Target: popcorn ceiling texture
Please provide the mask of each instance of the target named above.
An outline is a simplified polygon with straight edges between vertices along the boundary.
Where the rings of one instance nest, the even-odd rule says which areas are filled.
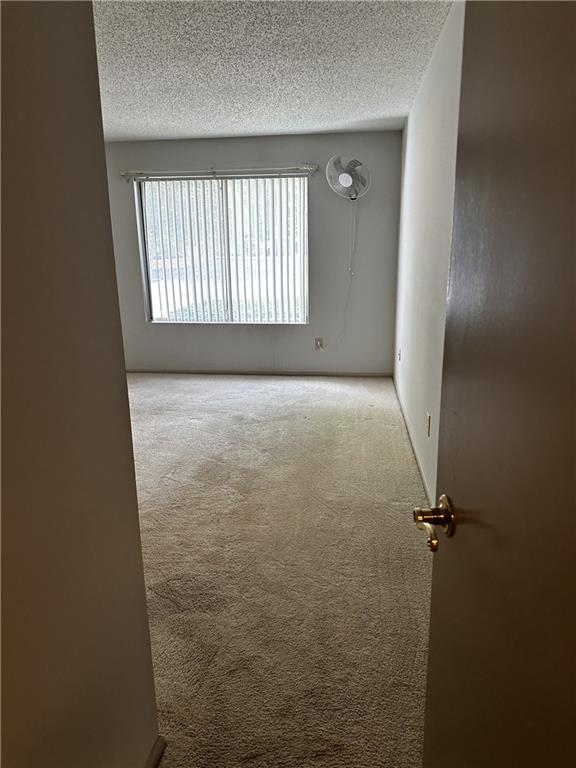
[[[450,7],[449,2],[307,2],[254,2],[247,0],[235,2],[112,2],[96,0],[94,6],[105,135],[108,140],[157,139],[365,130],[400,127],[409,110]]]
[[[129,379],[143,551],[161,733],[169,742],[161,768],[415,768],[421,766],[432,558],[412,521],[411,508],[426,499],[391,379],[136,374]]]

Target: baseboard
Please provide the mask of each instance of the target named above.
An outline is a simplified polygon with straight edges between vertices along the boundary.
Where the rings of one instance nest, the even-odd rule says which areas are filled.
[[[340,372],[296,371],[266,371],[248,370],[244,371],[228,370],[174,370],[170,369],[160,370],[155,370],[130,368],[125,371],[129,374],[166,374],[175,375],[179,374],[188,375],[221,376],[219,375],[234,376],[280,376],[287,377],[291,376],[298,377],[329,377],[378,378],[391,378],[393,374],[390,372]]]
[[[166,747],[166,740],[160,735],[158,735],[146,761],[144,768],[157,768],[161,760]]]

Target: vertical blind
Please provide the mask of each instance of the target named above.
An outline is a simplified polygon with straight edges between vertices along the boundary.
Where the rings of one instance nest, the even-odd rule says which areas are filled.
[[[142,215],[142,231],[150,318],[154,321],[193,323],[246,323],[301,324],[308,322],[308,189],[306,176],[286,177],[147,180],[137,182]]]

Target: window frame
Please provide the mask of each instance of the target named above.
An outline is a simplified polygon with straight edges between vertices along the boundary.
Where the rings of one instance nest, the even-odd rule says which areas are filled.
[[[309,325],[310,319],[309,260],[309,216],[308,179],[319,167],[314,165],[303,165],[292,168],[280,169],[262,169],[247,171],[213,171],[186,173],[121,172],[128,182],[132,182],[134,198],[140,269],[146,322],[155,325],[224,326],[302,326]],[[305,230],[304,234],[306,249],[303,265],[305,270],[305,277],[303,301],[304,311],[304,320],[299,322],[262,320],[240,321],[231,319],[221,320],[178,320],[154,318],[153,314],[150,266],[145,220],[144,185],[145,181],[190,181],[264,179],[287,178],[306,178],[305,219]]]

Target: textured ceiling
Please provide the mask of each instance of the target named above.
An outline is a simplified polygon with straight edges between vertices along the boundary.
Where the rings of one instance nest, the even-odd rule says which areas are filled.
[[[409,110],[450,6],[446,2],[299,1],[175,2],[117,2],[95,0],[94,7],[105,133],[107,140],[155,139],[341,131],[398,127]]]

